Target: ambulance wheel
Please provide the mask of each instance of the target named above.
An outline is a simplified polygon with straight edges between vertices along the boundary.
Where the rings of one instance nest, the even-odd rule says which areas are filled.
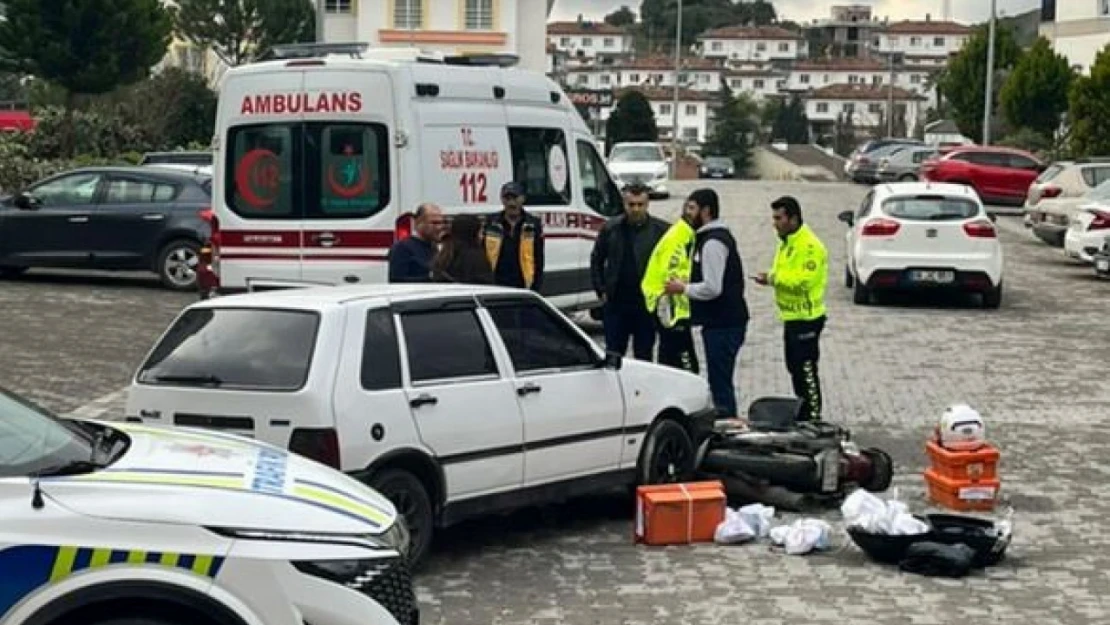
[[[891,486],[893,475],[893,463],[891,457],[886,453],[881,450],[874,448],[861,449],[861,453],[871,461],[872,469],[870,478],[864,483],[860,485],[864,490],[877,493],[884,492]]]
[[[688,480],[693,476],[696,467],[694,462],[695,454],[694,444],[686,430],[672,419],[662,419],[649,431],[641,452],[638,470],[638,484],[644,485],[678,483]]]
[[[399,515],[403,517],[410,535],[410,547],[406,555],[410,568],[415,569],[421,564],[430,548],[434,529],[434,518],[432,501],[426,488],[419,478],[407,471],[400,469],[388,469],[372,477],[369,485],[393,503]]]

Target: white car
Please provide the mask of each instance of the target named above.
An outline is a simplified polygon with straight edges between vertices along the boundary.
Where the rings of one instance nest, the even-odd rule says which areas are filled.
[[[924,182],[878,184],[867,195],[858,210],[842,212],[838,218],[849,226],[846,236],[847,251],[846,286],[854,289],[853,299],[856,304],[869,304],[875,291],[911,289],[952,289],[981,294],[985,308],[998,308],[1001,303],[1003,278],[1003,253],[994,224],[975,191],[966,185]]]
[[[409,537],[392,504],[366,486],[338,472],[275,447],[224,434],[123,423],[59,418],[16,396],[0,391],[0,623],[7,625],[179,625],[190,624],[263,625],[417,625],[419,616],[408,567],[403,558]]]
[[[640,183],[649,187],[651,196],[663,198],[669,197],[668,182],[670,170],[670,162],[659,143],[651,142],[623,142],[613,146],[608,158],[607,167],[618,185],[623,186],[634,183]]]
[[[1085,263],[1094,263],[1094,257],[1102,248],[1104,243],[1110,236],[1110,206],[1103,203],[1093,203],[1081,206],[1073,217],[1064,237],[1064,251],[1067,256]]]
[[[694,439],[713,415],[708,386],[701,377],[673,368],[608,355],[551,303],[530,291],[496,287],[438,284],[357,285],[258,292],[193,303],[174,321],[136,372],[127,401],[127,416],[148,423],[201,426],[261,439],[347,471],[394,501],[412,535],[412,560],[419,563],[436,529],[470,517],[618,486],[665,481],[686,476],[693,470]]]

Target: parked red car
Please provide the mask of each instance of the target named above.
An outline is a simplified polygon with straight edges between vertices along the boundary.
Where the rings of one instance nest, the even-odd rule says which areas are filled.
[[[961,146],[940,151],[940,157],[923,162],[921,169],[921,178],[927,181],[965,184],[974,188],[984,203],[992,204],[1023,205],[1030,186],[1048,166],[1028,152],[1011,148],[999,147]]]

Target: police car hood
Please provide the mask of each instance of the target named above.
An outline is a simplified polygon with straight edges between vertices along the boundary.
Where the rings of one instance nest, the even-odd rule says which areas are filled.
[[[41,484],[45,494],[63,506],[87,516],[139,522],[213,526],[278,531],[377,534],[389,529],[397,514],[392,504],[378,493],[346,475],[292,453],[240,437],[181,428],[170,429],[120,423],[103,424],[127,433],[131,443],[125,454],[108,467],[92,473],[43,479]]]

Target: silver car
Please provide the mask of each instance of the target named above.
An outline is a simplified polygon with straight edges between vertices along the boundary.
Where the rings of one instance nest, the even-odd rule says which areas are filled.
[[[920,177],[919,170],[924,161],[940,153],[935,147],[909,146],[888,155],[881,159],[878,165],[877,176],[881,182],[893,182],[918,181]]]

